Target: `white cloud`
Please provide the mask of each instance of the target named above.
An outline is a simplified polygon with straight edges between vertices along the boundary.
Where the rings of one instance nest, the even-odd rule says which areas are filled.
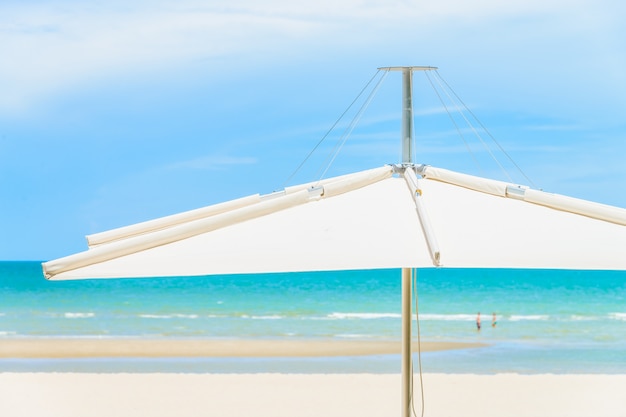
[[[258,163],[258,159],[253,157],[238,157],[219,155],[209,155],[175,163],[169,165],[167,169],[181,169],[204,170],[220,170],[233,165],[249,165]]]
[[[216,66],[243,65],[253,61],[279,65],[286,60],[317,53],[332,55],[347,45],[363,48],[371,42],[388,47],[400,40],[413,39],[419,45],[438,42],[440,37],[453,36],[458,31],[491,31],[490,40],[498,42],[502,25],[508,25],[510,19],[527,22],[527,29],[518,31],[518,37],[531,36],[541,22],[548,22],[540,28],[546,38],[564,33],[576,33],[605,46],[605,39],[618,39],[622,30],[613,6],[623,8],[611,1],[571,0],[555,0],[551,1],[447,0],[432,2],[405,0],[321,0],[315,1],[272,0],[260,2],[256,0],[207,1],[183,0],[178,2],[152,1],[87,3],[62,0],[37,4],[13,2],[0,6],[0,55],[4,58],[0,70],[0,111],[27,109],[34,102],[68,88],[75,88],[105,78],[152,74],[189,65],[194,62],[216,60]],[[620,58],[602,58],[608,63],[620,63]],[[370,51],[380,55],[384,50]],[[611,68],[614,77],[621,76]],[[503,34],[502,39],[512,40]]]
[[[0,52],[6,65],[0,67],[3,91],[0,108],[26,107],[40,96],[74,85],[78,85],[100,77],[123,76],[136,72],[149,73],[185,65],[192,61],[239,54],[243,51],[247,53],[259,53],[287,40],[291,42],[302,36],[310,29],[310,24],[278,17],[238,13],[224,13],[212,11],[150,10],[94,10],[62,11],[53,9],[45,11],[23,8],[14,11],[10,20],[2,22],[0,28]]]
[[[584,130],[585,128],[579,125],[571,124],[545,124],[541,125],[530,125],[523,128],[531,131],[575,131]]]

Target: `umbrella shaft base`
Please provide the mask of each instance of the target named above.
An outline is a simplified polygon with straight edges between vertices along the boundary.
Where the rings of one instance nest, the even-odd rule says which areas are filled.
[[[408,268],[402,268],[402,349],[401,354],[402,358],[401,363],[402,368],[401,373],[401,405],[402,417],[410,417],[411,401],[412,396],[411,393],[412,388],[411,379],[412,370],[411,355],[411,333],[412,311],[412,269]]]

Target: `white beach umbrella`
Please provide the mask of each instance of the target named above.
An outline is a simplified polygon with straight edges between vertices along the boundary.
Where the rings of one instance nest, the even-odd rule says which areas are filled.
[[[255,196],[89,236],[90,250],[43,264],[46,277],[53,279],[140,277],[396,268],[453,267],[544,268],[626,270],[626,210],[533,190],[426,166],[400,165],[383,167],[327,180],[316,186],[293,187],[281,193],[264,196]]]
[[[435,69],[430,67],[390,67],[383,70],[400,70],[403,74],[403,163],[288,188],[281,192],[263,196],[257,195],[89,236],[87,251],[44,263],[44,274],[49,280],[61,279],[144,277],[401,268],[403,272],[402,415],[408,417],[410,408],[411,272],[413,268],[436,267],[467,267],[626,270],[626,210],[427,166],[411,162],[412,130],[411,84],[413,71]]]

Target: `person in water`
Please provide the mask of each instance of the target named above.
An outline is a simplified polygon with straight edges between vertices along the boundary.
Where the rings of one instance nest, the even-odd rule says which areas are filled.
[[[477,315],[476,322],[477,330],[480,331],[481,327],[481,323],[480,312],[478,312]]]
[[[492,316],[492,327],[495,328],[497,324],[496,313],[494,312]]]

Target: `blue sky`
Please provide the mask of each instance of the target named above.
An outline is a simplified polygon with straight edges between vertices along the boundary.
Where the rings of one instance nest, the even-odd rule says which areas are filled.
[[[626,50],[625,3],[617,0],[535,0],[341,1],[247,0],[211,1],[8,1],[0,5],[0,259],[48,260],[85,249],[84,235],[250,194],[282,189],[285,181],[381,65],[433,65],[529,177],[544,190],[626,207]],[[391,72],[329,172],[332,176],[395,162],[399,160],[400,76]],[[416,121],[418,162],[504,179],[499,171],[489,167],[478,168],[466,152],[424,78],[416,81],[416,113],[426,119]],[[313,159],[290,183],[314,180],[321,163]]]

